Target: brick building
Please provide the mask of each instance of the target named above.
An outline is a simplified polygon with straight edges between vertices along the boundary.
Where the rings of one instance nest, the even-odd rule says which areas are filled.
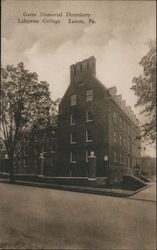
[[[127,107],[122,99],[121,95],[116,95],[116,88],[106,88],[96,77],[96,61],[94,57],[90,57],[90,58],[71,66],[70,71],[70,83],[65,94],[62,99],[59,106],[58,136],[57,138],[58,150],[57,171],[57,176],[88,176],[89,160],[89,155],[92,150],[96,157],[96,173],[97,177],[109,177],[110,181],[113,182],[121,179],[124,174],[133,174],[136,167],[140,165],[140,144],[138,137],[140,132],[139,129],[138,122],[130,107]]]
[[[18,174],[31,174],[44,175],[55,176],[56,174],[56,149],[57,151],[56,137],[57,131],[56,126],[53,126],[48,129],[44,130],[43,129],[39,129],[33,132],[33,133],[28,130],[23,132],[21,139],[18,144],[16,149],[15,160],[15,173]],[[0,170],[2,172],[8,172],[8,161],[5,156],[7,156],[7,152],[5,148],[4,146],[4,148],[1,159]],[[41,169],[41,161],[43,161],[43,169]],[[21,152],[19,155],[19,148]]]

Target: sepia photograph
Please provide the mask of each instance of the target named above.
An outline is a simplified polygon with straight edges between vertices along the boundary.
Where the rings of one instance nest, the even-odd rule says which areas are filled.
[[[156,241],[156,85],[156,1],[146,0],[131,1],[127,0],[1,0],[1,71],[0,94],[0,249],[19,249],[49,250],[62,249],[73,250],[155,250],[157,246]]]

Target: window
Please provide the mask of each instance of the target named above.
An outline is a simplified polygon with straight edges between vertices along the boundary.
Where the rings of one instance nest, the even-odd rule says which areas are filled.
[[[120,135],[120,145],[122,145],[122,135]]]
[[[70,152],[70,163],[77,163],[77,160],[76,153],[72,152]]]
[[[76,133],[74,132],[70,134],[70,142],[71,144],[75,144],[77,142]]]
[[[80,87],[84,85],[86,83],[82,81],[81,81],[76,84]]]
[[[25,146],[24,151],[24,156],[28,156],[28,147]]]
[[[93,141],[93,136],[92,129],[88,129],[90,130],[86,130],[86,142],[90,142]]]
[[[51,168],[55,168],[55,159],[53,159],[55,158],[51,159]]]
[[[126,144],[126,140],[125,136],[123,140],[124,146],[124,147],[128,146]]]
[[[51,152],[54,153],[55,151],[55,144],[51,142]]]
[[[122,118],[120,116],[120,127],[122,127]]]
[[[37,142],[37,135],[35,133],[34,138],[34,142]]]
[[[87,150],[86,153],[86,162],[89,162],[89,158],[91,151],[92,150]]]
[[[28,159],[24,159],[24,167],[28,167]]]
[[[123,124],[124,125],[124,129],[126,132],[126,124],[125,120]]]
[[[130,152],[130,138],[128,141],[128,149]]]
[[[129,124],[128,126],[128,134],[130,135],[131,134],[131,130]]]
[[[47,151],[47,144],[45,142],[43,145],[43,153],[46,153]]]
[[[37,146],[35,146],[34,151],[35,154],[39,153],[38,152]]]
[[[76,116],[73,114],[71,114],[70,117],[70,125],[75,125],[76,123]]]
[[[24,136],[23,138],[23,142],[27,142],[27,136]]]
[[[89,102],[93,100],[93,90],[91,89],[89,90],[87,90],[86,93],[86,101]]]
[[[72,95],[71,98],[71,106],[75,106],[76,104],[76,95]]]
[[[117,134],[115,130],[114,132],[114,141],[116,144],[117,140]]]
[[[117,155],[115,151],[114,152],[114,162],[117,162]]]
[[[120,160],[119,158],[121,164],[122,162],[122,154],[120,153],[119,157],[120,155]]]
[[[36,159],[34,159],[34,166],[37,167],[38,167],[38,160]]]
[[[90,111],[86,111],[86,122],[94,121],[93,120],[93,113]]]
[[[117,118],[116,113],[115,111],[113,114],[114,123],[116,123]]]

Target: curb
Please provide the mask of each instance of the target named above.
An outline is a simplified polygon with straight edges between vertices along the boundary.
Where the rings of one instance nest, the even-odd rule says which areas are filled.
[[[139,192],[142,191],[147,188],[153,185],[152,183],[150,184],[145,184],[147,185],[137,190],[132,194],[130,196],[134,195]]]
[[[68,191],[84,193],[99,195],[107,196],[118,197],[126,197],[126,198],[136,193],[133,191],[132,191],[133,193],[132,194],[126,193],[119,193],[108,191],[97,189],[93,189],[85,187],[73,186],[57,185],[42,183],[29,182],[21,181],[17,181],[14,183],[10,183],[5,181],[6,182],[2,182],[5,183],[17,185],[30,186],[34,187],[45,188],[59,190]]]

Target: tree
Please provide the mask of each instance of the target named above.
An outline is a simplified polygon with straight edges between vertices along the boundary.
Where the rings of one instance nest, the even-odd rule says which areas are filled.
[[[147,54],[142,58],[139,64],[143,67],[143,74],[139,75],[138,77],[134,77],[132,83],[133,84],[131,88],[134,92],[135,94],[138,98],[137,102],[135,106],[138,106],[142,108],[142,110],[140,114],[143,114],[143,119],[144,121],[142,125],[142,136],[149,139],[151,142],[155,142],[156,136],[156,118],[155,120],[156,114],[156,45],[155,41],[152,41],[152,40],[147,43],[149,48],[149,50]]]
[[[19,63],[17,66],[9,65],[1,68],[1,105],[0,121],[1,139],[5,145],[9,159],[9,163],[10,181],[14,182],[14,172],[15,154],[18,147],[18,143],[21,137],[25,130],[32,130],[38,127],[44,127],[48,126],[51,122],[50,110],[55,110],[53,107],[55,103],[50,98],[49,86],[47,82],[39,82],[38,77],[36,73],[32,73],[25,69],[23,63]]]

